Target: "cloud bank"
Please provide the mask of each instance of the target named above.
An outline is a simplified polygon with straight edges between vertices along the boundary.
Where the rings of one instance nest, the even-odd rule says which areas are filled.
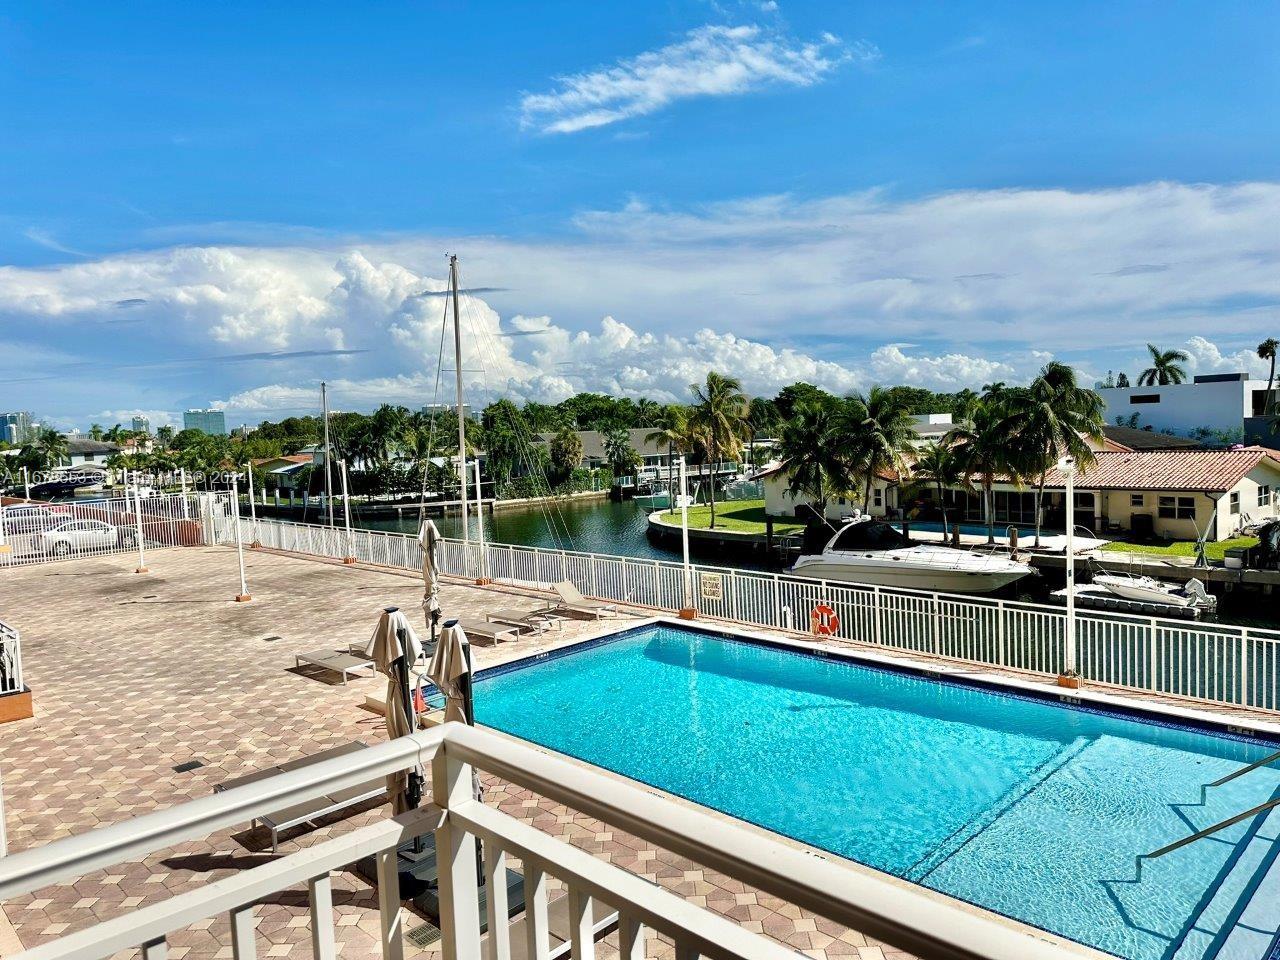
[[[690,31],[682,41],[595,70],[559,77],[550,92],[527,94],[520,101],[520,125],[547,133],[572,133],[656,112],[679,100],[701,97],[739,95],[771,85],[811,86],[848,59],[872,60],[879,54],[865,41],[848,47],[830,33],[813,42],[801,42],[780,32],[755,25],[731,26],[709,25]]]
[[[124,254],[44,268],[0,267],[0,318],[9,333],[0,379],[21,380],[54,364],[118,364],[270,352],[275,358],[170,370],[167,381],[149,366],[111,383],[68,377],[43,394],[36,384],[0,387],[0,407],[33,408],[69,418],[105,408],[159,410],[218,403],[248,418],[314,409],[318,380],[334,383],[336,403],[362,408],[378,402],[426,403],[435,395],[445,285],[443,249],[463,251],[464,284],[509,288],[466,299],[467,386],[486,395],[555,401],[580,388],[676,400],[710,368],[736,373],[757,394],[801,378],[838,391],[897,381],[947,390],[1026,378],[1051,355],[1078,365],[1090,379],[1112,370],[1141,371],[1147,341],[1188,350],[1194,371],[1265,370],[1252,347],[1275,329],[1280,292],[1280,184],[1209,185],[1160,183],[1097,191],[1027,190],[965,191],[900,202],[878,192],[809,199],[773,195],[679,210],[641,203],[579,215],[568,237],[522,239],[412,235],[355,243],[181,247]]]

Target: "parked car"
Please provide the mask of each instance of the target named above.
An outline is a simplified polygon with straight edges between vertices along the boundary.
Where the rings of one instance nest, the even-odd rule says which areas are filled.
[[[12,536],[37,533],[56,525],[65,518],[44,507],[29,505],[17,505],[4,507],[3,516],[4,533],[8,536]]]
[[[136,535],[133,530],[116,526],[99,520],[83,519],[71,519],[58,524],[36,535],[32,542],[40,552],[61,556],[127,547],[136,544]]]

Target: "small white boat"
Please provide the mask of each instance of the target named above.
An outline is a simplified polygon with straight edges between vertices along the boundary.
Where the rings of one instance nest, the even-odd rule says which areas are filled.
[[[1216,599],[1209,595],[1200,580],[1192,579],[1181,585],[1158,580],[1153,577],[1122,572],[1106,572],[1093,574],[1092,582],[1118,597],[1139,602],[1176,607],[1195,607],[1209,609],[1216,606]]]
[[[886,523],[865,516],[853,518],[834,534],[818,554],[801,554],[792,568],[791,573],[810,578],[919,590],[955,593],[989,593],[1033,573],[1031,566],[1005,556],[972,552],[938,545],[915,543]]]

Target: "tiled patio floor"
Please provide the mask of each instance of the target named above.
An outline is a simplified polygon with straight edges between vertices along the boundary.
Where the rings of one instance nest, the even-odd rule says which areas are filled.
[[[354,739],[371,743],[384,738],[382,719],[360,707],[366,694],[382,695],[382,679],[354,679],[345,687],[334,678],[294,669],[294,653],[367,639],[383,605],[399,604],[420,624],[421,581],[408,575],[261,552],[245,553],[252,603],[233,603],[239,585],[234,551],[217,547],[158,550],[149,556],[150,574],[133,574],[137,558],[121,555],[0,570],[0,617],[21,631],[27,682],[35,692],[37,717],[0,727],[0,769],[3,773],[11,852],[211,793],[219,781]],[[592,820],[492,780],[485,798],[505,811],[815,957],[855,956],[872,960],[903,955]],[[45,942],[60,934],[193,888],[271,856],[267,832],[240,828],[0,905],[0,956]],[[338,945],[344,958],[379,957],[377,897],[360,878],[348,872],[334,877]],[[298,889],[257,908],[260,954],[271,957],[303,957],[311,952],[305,889]],[[169,953],[175,960],[231,957],[228,923],[222,916],[173,936]],[[571,620],[562,630],[500,648],[475,647],[479,667],[599,631],[597,624]],[[483,618],[484,611],[511,604],[488,590],[450,582],[442,590],[445,613]],[[282,855],[380,817],[376,804],[362,812],[282,836]],[[652,941],[650,956],[670,956],[670,945]],[[204,764],[188,773],[174,767],[195,759]],[[412,931],[422,920],[410,915],[405,926]]]

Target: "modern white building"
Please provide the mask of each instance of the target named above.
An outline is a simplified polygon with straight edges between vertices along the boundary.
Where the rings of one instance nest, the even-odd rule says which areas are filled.
[[[1264,440],[1269,431],[1261,420],[1265,409],[1267,382],[1263,379],[1250,379],[1246,373],[1196,375],[1191,382],[1174,385],[1101,388],[1097,391],[1105,403],[1104,417],[1108,423],[1125,422],[1136,413],[1139,427],[1151,427],[1158,431],[1187,435],[1200,428],[1218,431],[1243,431],[1246,439]]]

